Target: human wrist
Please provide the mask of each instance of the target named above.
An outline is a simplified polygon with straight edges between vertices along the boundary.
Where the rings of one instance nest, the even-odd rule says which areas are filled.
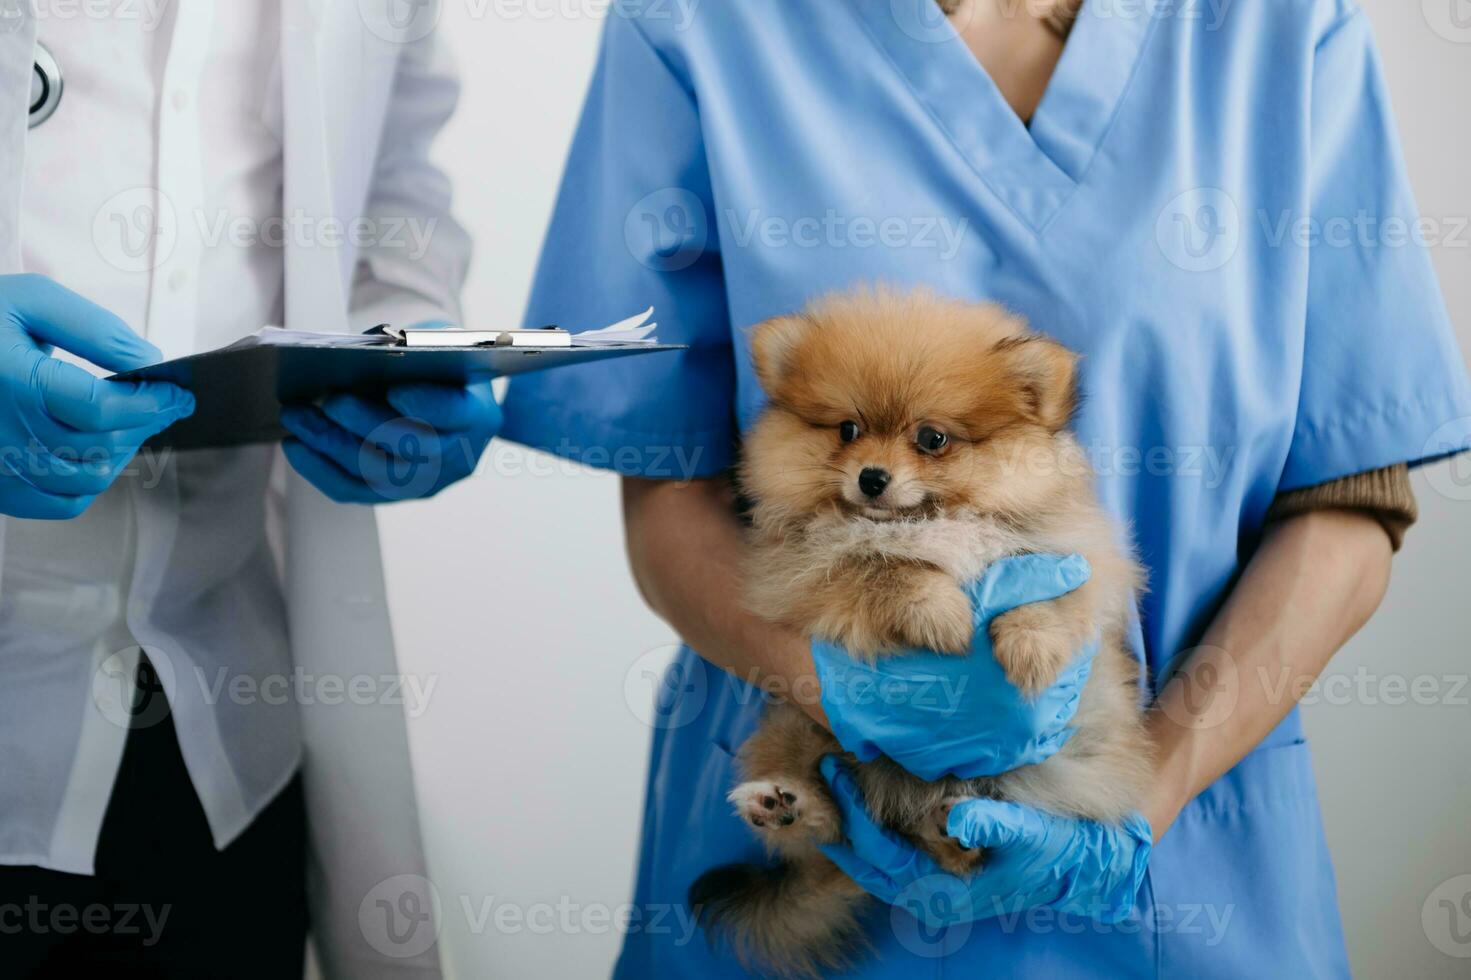
[[[1139,813],[1148,824],[1154,841],[1158,842],[1178,817],[1180,813],[1198,791],[1194,786],[1194,748],[1190,732],[1183,732],[1166,719],[1164,723],[1171,731],[1161,732],[1154,716],[1150,718],[1149,730],[1154,740],[1154,756],[1151,768],[1152,774],[1144,799],[1140,802]]]
[[[821,677],[816,665],[813,649],[813,642],[803,639],[792,642],[785,658],[786,672],[793,695],[790,700],[812,720],[831,733],[832,725],[823,702]]]
[[[800,634],[789,630],[774,630],[764,622],[759,632],[743,635],[740,640],[727,648],[728,660],[720,664],[727,672],[758,688],[766,695],[781,700],[798,708],[812,720],[826,729],[832,730],[823,702],[820,672],[816,669],[810,641]]]

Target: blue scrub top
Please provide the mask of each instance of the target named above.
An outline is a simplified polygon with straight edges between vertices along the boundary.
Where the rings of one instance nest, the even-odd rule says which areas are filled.
[[[652,0],[614,5],[536,281],[527,321],[584,329],[655,304],[660,337],[690,350],[516,378],[506,404],[509,438],[626,474],[674,479],[720,473],[763,400],[746,349],[750,326],[860,281],[929,285],[956,296],[1000,300],[1084,356],[1078,435],[1091,452],[1104,502],[1133,528],[1151,586],[1141,606],[1143,653],[1156,679],[1196,642],[1256,543],[1267,508],[1277,493],[1392,464],[1441,456],[1471,445],[1471,390],[1416,223],[1416,216],[1366,15],[1342,0],[1215,4],[1088,0],[1030,128],[1023,125],[931,0],[713,0],[695,6]],[[1255,752],[1188,806],[1154,852],[1140,917],[1113,927],[1037,913],[927,933],[905,912],[877,909],[857,977],[1340,976],[1349,973],[1307,748],[1296,711]],[[744,975],[728,954],[677,928],[654,928],[655,911],[681,907],[690,881],[721,862],[763,859],[760,846],[730,811],[731,753],[755,725],[761,698],[686,649],[670,670],[655,734],[636,902],[647,913],[627,938],[617,976],[712,979]]]

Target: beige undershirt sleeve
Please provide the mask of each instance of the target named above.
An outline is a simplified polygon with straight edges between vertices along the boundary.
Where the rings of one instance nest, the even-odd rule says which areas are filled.
[[[1369,471],[1321,484],[1282,493],[1275,499],[1266,516],[1268,522],[1280,520],[1318,510],[1341,509],[1360,511],[1378,520],[1389,536],[1394,550],[1399,551],[1407,530],[1418,519],[1418,506],[1410,483],[1407,464],[1400,464],[1390,467]]]

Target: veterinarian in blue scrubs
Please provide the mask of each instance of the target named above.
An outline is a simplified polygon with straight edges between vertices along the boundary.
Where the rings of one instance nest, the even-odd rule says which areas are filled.
[[[507,436],[634,477],[712,477],[730,466],[740,433],[763,404],[746,345],[749,326],[861,281],[929,285],[954,296],[999,300],[1083,355],[1079,436],[1093,454],[1103,500],[1133,530],[1151,585],[1141,604],[1142,650],[1156,682],[1199,640],[1260,538],[1268,506],[1280,492],[1461,450],[1471,442],[1471,392],[1424,249],[1388,230],[1416,217],[1366,17],[1345,0],[1301,0],[1220,6],[1087,2],[1029,128],[1022,123],[931,0],[750,0],[704,4],[684,23],[664,5],[614,9],[547,243],[527,320],[580,327],[605,321],[608,310],[657,306],[661,340],[690,344],[689,351],[516,379],[507,404]],[[853,977],[1338,976],[1349,972],[1306,743],[1296,710],[1228,773],[1187,805],[1153,849],[1135,916],[1116,924],[1021,915],[958,923],[935,934],[898,911],[879,920]],[[654,741],[636,898],[641,909],[681,905],[692,880],[716,864],[761,859],[760,845],[728,807],[732,751],[755,726],[761,699],[686,648],[675,663]],[[713,978],[745,975],[727,952],[673,930],[631,929],[617,972],[621,978]]]

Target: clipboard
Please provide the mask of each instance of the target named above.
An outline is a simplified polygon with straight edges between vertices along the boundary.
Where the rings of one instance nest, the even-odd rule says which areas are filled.
[[[540,348],[523,346],[411,347],[396,345],[386,335],[378,342],[368,336],[323,335],[320,343],[298,340],[288,344],[272,344],[257,334],[229,347],[167,361],[112,376],[119,381],[169,381],[191,391],[196,397],[196,413],[161,432],[146,444],[152,448],[180,450],[229,447],[278,441],[287,435],[279,420],[281,405],[308,403],[334,392],[372,393],[400,383],[458,384],[599,361],[685,349],[686,345],[660,344],[648,341]]]

